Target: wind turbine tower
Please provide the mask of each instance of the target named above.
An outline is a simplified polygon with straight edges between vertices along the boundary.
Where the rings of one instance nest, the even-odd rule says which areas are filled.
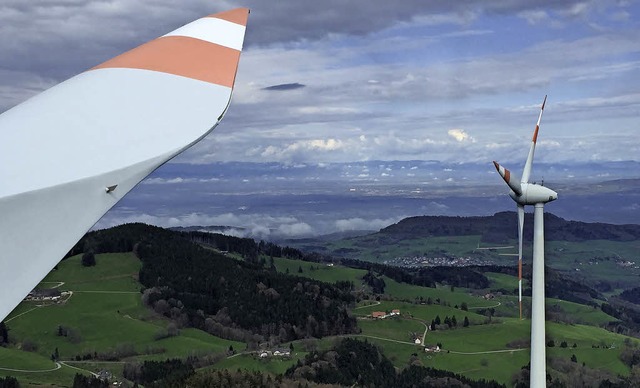
[[[547,97],[545,96],[534,132],[530,149],[520,181],[507,169],[500,165],[495,161],[493,162],[498,172],[510,188],[509,196],[517,203],[519,250],[518,257],[519,293],[520,316],[522,319],[522,253],[523,243],[524,209],[525,205],[534,205],[533,262],[532,277],[531,341],[530,374],[530,386],[534,388],[546,386],[546,360],[545,337],[545,292],[544,269],[544,204],[557,199],[557,192],[536,183],[529,183],[540,123]]]

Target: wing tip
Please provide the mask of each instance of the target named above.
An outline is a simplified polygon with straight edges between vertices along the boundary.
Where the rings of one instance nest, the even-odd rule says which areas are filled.
[[[171,33],[146,43],[90,69],[94,70],[106,68],[126,68],[155,71],[184,77],[232,88],[234,86],[244,34],[244,28],[242,37],[238,37],[239,45],[226,45],[210,39],[202,39],[200,35],[201,31],[177,34]],[[227,21],[246,27],[249,12],[249,8],[239,8],[210,15],[209,17]],[[221,36],[228,32],[226,27],[213,31],[206,30],[205,34],[214,33]]]
[[[248,17],[251,9],[244,7],[241,8],[237,8],[232,10],[220,12],[218,13],[209,15],[208,17],[216,18],[224,20],[238,24],[247,27]]]

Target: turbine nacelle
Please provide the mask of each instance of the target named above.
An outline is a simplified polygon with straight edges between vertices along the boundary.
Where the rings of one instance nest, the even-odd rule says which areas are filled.
[[[522,190],[522,194],[518,196],[513,190],[509,194],[512,199],[520,205],[533,205],[541,203],[547,203],[557,199],[557,193],[549,188],[537,184],[527,183],[522,183],[521,186]]]

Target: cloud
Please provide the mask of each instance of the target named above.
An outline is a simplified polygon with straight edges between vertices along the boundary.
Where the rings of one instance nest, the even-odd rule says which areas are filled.
[[[622,137],[566,156],[579,159],[597,151],[603,159],[626,157],[633,159],[640,141],[634,134],[638,105],[633,83],[626,81],[640,77],[640,66],[635,58],[640,49],[640,32],[628,24],[638,12],[624,3],[597,5],[580,1],[506,2],[502,1],[434,2],[411,0],[396,4],[374,0],[365,7],[337,0],[319,4],[285,0],[272,5],[258,0],[247,0],[252,12],[231,106],[223,123],[209,136],[176,160],[202,164],[214,161],[281,161],[291,163],[382,159],[391,160],[424,159],[470,161],[488,159],[515,160],[520,156],[515,145],[524,144],[536,115],[535,96],[551,94],[543,128],[544,139],[567,145],[566,139],[586,140],[604,128],[616,127]],[[178,8],[168,0],[91,2],[69,1],[60,2],[7,0],[0,11],[0,51],[5,59],[0,66],[0,111],[63,79],[203,15],[235,7],[235,2],[187,1]],[[597,31],[584,29],[585,21],[597,21],[607,28]],[[536,35],[519,26],[522,18],[536,24]],[[507,39],[517,33],[527,39]]]
[[[310,236],[314,234],[314,230],[309,224],[302,222],[297,223],[280,225],[277,230],[277,234],[280,236],[289,237],[299,237]]]
[[[330,138],[328,139],[318,139],[304,140],[293,142],[281,147],[275,145],[271,145],[264,148],[260,155],[264,157],[281,161],[295,161],[302,158],[307,155],[308,152],[320,152],[322,153],[340,151],[345,147],[344,143],[338,139]]]
[[[282,84],[274,85],[262,88],[262,90],[273,91],[282,91],[293,90],[303,88],[305,87],[305,85],[298,83],[289,83],[285,84]]]
[[[337,230],[342,232],[346,231],[369,230],[378,230],[395,223],[406,217],[403,216],[399,217],[392,217],[385,219],[376,218],[374,219],[367,219],[356,217],[355,218],[341,219],[335,221],[335,226]]]
[[[421,209],[422,210],[424,214],[435,215],[448,215],[450,211],[450,209],[447,205],[433,201],[431,201],[426,205],[422,206]]]
[[[222,226],[224,233],[239,237],[249,237],[258,239],[277,238],[296,238],[310,236],[316,234],[314,228],[306,222],[299,221],[296,217],[288,216],[274,216],[266,214],[241,214],[227,213],[212,215],[194,212],[178,215],[165,216],[161,215],[144,213],[128,214],[110,212],[95,225],[94,229],[107,228],[125,223],[140,222],[163,227],[206,226]]]
[[[475,139],[467,134],[464,130],[460,129],[452,129],[447,132],[449,136],[455,139],[456,141],[461,142],[469,141],[471,142],[475,142]]]
[[[531,25],[535,25],[540,23],[549,19],[549,16],[546,11],[542,10],[529,10],[518,13],[518,15],[527,21]]]

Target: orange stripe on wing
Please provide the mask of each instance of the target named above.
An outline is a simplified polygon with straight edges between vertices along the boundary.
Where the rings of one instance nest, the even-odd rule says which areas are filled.
[[[504,170],[505,172],[504,179],[508,184],[510,181],[510,172],[509,170],[505,168]]]
[[[245,26],[247,25],[249,10],[248,8],[240,8],[236,9],[219,13],[207,16],[224,20]]]
[[[113,68],[131,68],[149,70],[167,73],[186,77],[216,84],[232,88],[234,83],[240,55],[240,51],[194,38],[179,36],[166,36],[154,40],[107,61],[92,69]]]

